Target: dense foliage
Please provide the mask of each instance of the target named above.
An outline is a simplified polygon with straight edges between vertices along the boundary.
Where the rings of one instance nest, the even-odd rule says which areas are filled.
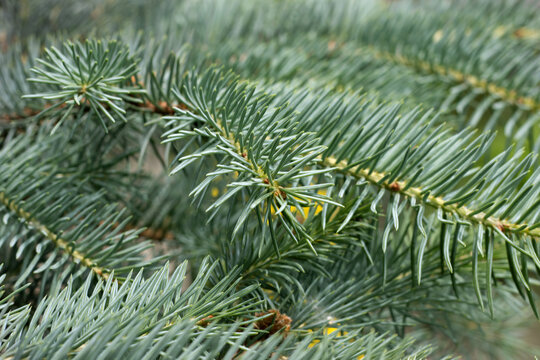
[[[489,0],[377,0],[125,0],[3,0],[0,6],[0,231],[0,359],[159,359],[394,359],[455,358],[518,359],[540,354],[526,330],[537,322],[540,263],[540,43],[540,6],[533,1]]]

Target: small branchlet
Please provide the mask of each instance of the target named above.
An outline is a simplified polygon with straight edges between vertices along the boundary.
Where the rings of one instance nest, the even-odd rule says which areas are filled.
[[[126,121],[125,102],[142,102],[139,98],[131,96],[146,91],[130,83],[137,71],[137,61],[130,55],[128,47],[116,41],[87,41],[83,43],[66,42],[61,50],[54,47],[46,49],[43,58],[37,60],[39,66],[30,69],[36,76],[28,80],[45,85],[50,90],[46,92],[25,95],[26,98],[41,98],[55,104],[41,114],[59,107],[67,107],[61,119],[56,125],[54,131],[68,116],[76,106],[86,106],[98,117],[105,129],[108,129],[104,117],[114,123],[118,119]]]

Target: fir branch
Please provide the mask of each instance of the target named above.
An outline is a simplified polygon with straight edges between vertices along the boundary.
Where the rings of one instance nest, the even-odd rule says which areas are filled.
[[[102,122],[103,127],[108,130],[102,115],[104,115],[114,124],[115,120],[111,113],[126,122],[126,111],[123,106],[125,101],[135,102],[139,100],[129,95],[143,93],[144,90],[133,87],[123,86],[137,71],[137,61],[131,57],[127,48],[114,41],[105,42],[99,41],[86,41],[86,44],[68,42],[64,44],[63,52],[54,47],[45,50],[46,60],[36,59],[41,66],[31,69],[38,77],[28,79],[29,81],[60,88],[49,92],[25,95],[26,98],[39,98],[58,101],[50,110],[60,105],[68,106],[68,110],[64,111],[65,114],[56,126],[61,124],[65,118],[76,105],[87,104]]]
[[[119,350],[114,344],[119,341],[126,341],[136,343],[147,352],[145,340],[151,341],[168,333],[175,334],[180,328],[188,326],[192,335],[184,340],[189,341],[201,333],[206,336],[217,331],[227,330],[228,326],[207,326],[208,331],[194,324],[209,313],[214,314],[213,322],[231,320],[240,315],[248,316],[254,312],[257,303],[242,301],[242,297],[251,292],[253,287],[236,290],[237,272],[233,271],[213,286],[207,288],[208,282],[215,266],[204,260],[199,275],[187,289],[182,292],[182,286],[187,270],[187,263],[183,263],[169,277],[167,265],[147,279],[143,279],[141,272],[120,285],[112,280],[113,275],[106,281],[100,280],[91,291],[92,278],[90,275],[79,289],[74,290],[72,280],[64,290],[56,292],[41,302],[32,317],[19,320],[28,324],[25,328],[21,327],[0,345],[0,351],[4,356],[25,357],[31,358],[40,354],[47,358],[54,355],[73,356],[86,353],[104,346],[110,351]],[[233,326],[232,332],[222,334],[228,340],[244,339],[241,330],[237,332],[238,326]],[[252,316],[252,321],[245,321],[246,335],[253,335],[253,330],[246,326],[256,320]],[[58,330],[69,325],[71,330],[58,334]],[[69,345],[57,347],[58,341]],[[144,292],[146,296],[137,296]],[[130,347],[126,346],[124,352]],[[102,340],[96,343],[96,339]]]
[[[70,154],[61,153],[57,147],[62,147],[63,134],[44,136],[25,134],[6,143],[0,152],[0,193],[2,220],[0,238],[0,245],[5,250],[0,257],[6,264],[11,256],[7,270],[17,283],[22,283],[33,277],[39,278],[45,269],[57,277],[45,276],[39,285],[44,289],[71,276],[76,279],[86,271],[75,271],[86,269],[107,280],[112,269],[117,269],[117,281],[131,269],[153,264],[157,260],[143,261],[141,254],[150,245],[138,238],[141,229],[122,231],[128,220],[115,204],[107,204],[104,191],[93,192],[88,180],[80,182],[80,171],[68,170]],[[15,260],[25,265],[20,269]],[[54,269],[48,269],[53,264]]]
[[[0,192],[0,202],[18,217],[26,222],[28,226],[32,227],[37,231],[42,234],[55,244],[56,247],[67,253],[78,263],[88,268],[97,275],[105,280],[108,279],[110,271],[96,265],[96,262],[89,258],[85,257],[85,255],[78,251],[68,242],[35,219],[31,214],[20,207],[13,201],[6,197],[4,192]]]
[[[519,107],[523,107],[532,112],[540,111],[540,102],[531,97],[520,95],[516,90],[503,87],[487,80],[438,64],[409,57],[401,53],[395,53],[379,50],[373,45],[368,45],[366,51],[370,52],[377,58],[383,59],[407,66],[423,72],[427,74],[435,74],[448,79],[453,82],[466,84],[475,89],[499,99],[509,104]]]
[[[148,279],[143,279],[141,273],[121,285],[108,281],[99,281],[90,292],[90,276],[80,289],[72,289],[71,283],[63,290],[55,293],[41,303],[33,316],[14,317],[17,310],[0,317],[0,325],[6,324],[9,319],[16,320],[17,325],[28,323],[26,328],[18,326],[0,345],[0,350],[6,358],[61,357],[87,358],[98,352],[103,355],[110,355],[140,358],[143,354],[151,358],[166,355],[173,357],[183,356],[192,358],[201,354],[224,359],[256,359],[265,354],[281,355],[291,358],[312,358],[319,354],[332,352],[343,358],[358,357],[387,356],[391,359],[398,358],[408,351],[422,358],[431,351],[426,347],[413,348],[411,339],[399,340],[392,336],[370,332],[364,334],[362,330],[352,330],[343,336],[339,331],[330,336],[329,331],[306,332],[302,330],[289,333],[285,339],[281,331],[262,338],[269,330],[257,329],[267,315],[253,315],[258,303],[241,299],[256,288],[252,286],[239,290],[235,289],[238,273],[233,271],[224,276],[217,284],[207,287],[207,283],[216,266],[205,259],[197,277],[184,291],[181,286],[187,270],[185,262],[168,277],[167,266],[156,272]],[[144,298],[136,295],[140,293],[145,293]],[[68,327],[69,331],[59,331]]]
[[[332,110],[336,112],[341,111],[343,115],[339,121],[346,123],[353,120],[352,116],[358,115],[358,111],[352,109],[359,104],[367,114],[363,122],[354,126],[360,130],[364,126],[372,126],[375,120],[382,117],[384,126],[374,128],[371,133],[365,130],[365,141],[376,142],[376,135],[392,123],[396,124],[402,122],[401,127],[403,128],[394,139],[397,143],[388,148],[384,147],[386,142],[379,141],[378,145],[383,152],[377,154],[373,148],[368,154],[360,154],[360,148],[356,148],[354,153],[348,154],[342,153],[360,140],[351,136],[351,130],[343,134],[339,132],[324,141],[329,147],[319,159],[325,161],[329,170],[339,165],[340,170],[347,169],[354,175],[359,176],[380,187],[392,189],[393,185],[401,193],[409,198],[414,198],[419,201],[423,199],[431,206],[449,213],[456,214],[479,224],[484,224],[499,233],[506,231],[516,232],[535,237],[540,235],[536,225],[517,222],[486,215],[485,211],[477,209],[469,209],[464,205],[476,196],[477,192],[469,192],[467,197],[458,201],[453,201],[431,194],[424,189],[412,186],[414,183],[405,183],[405,179],[399,182],[400,172],[404,170],[399,165],[403,165],[403,160],[414,161],[409,154],[405,154],[405,159],[400,161],[385,154],[397,154],[397,149],[411,147],[410,143],[403,142],[413,136],[418,137],[418,134],[413,134],[412,128],[423,128],[421,133],[425,133],[431,124],[416,124],[412,123],[419,118],[417,110],[410,112],[404,116],[402,121],[397,115],[397,110],[391,108],[385,109],[380,106],[374,109],[370,109],[369,103],[363,103],[353,98],[350,103],[343,103]],[[336,96],[321,101],[315,94],[308,99],[304,93],[292,97],[284,90],[275,89],[277,92],[274,104],[278,109],[281,105],[280,101],[281,96],[294,103],[295,99],[299,99],[297,104],[299,108],[307,107],[315,114],[308,122],[315,126],[320,135],[327,133],[339,125],[330,117],[320,118],[316,117],[327,113],[323,110],[331,103],[336,104],[335,100]],[[522,179],[532,165],[530,156],[519,165],[511,162],[503,165],[500,155],[498,159],[480,169],[476,169],[475,173],[495,174],[493,168],[494,164],[499,163],[502,168],[507,169],[506,174],[512,174],[510,168],[520,169],[525,166],[523,170],[515,175]],[[437,150],[428,150],[438,142],[439,134],[443,134],[442,128],[438,128],[436,132],[431,133],[426,139],[417,139],[414,150],[407,150],[418,154],[423,153],[422,158],[429,158],[431,154],[436,154]],[[395,168],[394,173],[379,172],[373,168],[362,169],[354,163],[376,162],[376,158],[384,158],[386,163],[391,163]],[[471,169],[478,156],[478,151],[483,152],[490,141],[486,136],[476,139],[476,143],[480,144],[475,152],[468,150],[471,155],[466,158]],[[523,192],[516,191],[517,198],[511,199],[504,199],[503,203],[493,200],[487,209],[513,202],[514,209],[518,201],[523,201]],[[534,183],[535,174],[528,181],[531,187],[528,191],[535,195],[538,190]],[[207,86],[208,91],[224,91],[219,89],[220,83],[215,83]],[[175,129],[165,134],[171,139],[180,138],[174,133],[179,130]],[[227,81],[221,82],[229,92],[234,92],[235,85],[226,85]],[[194,102],[184,101],[200,111],[206,111]],[[484,182],[471,176],[477,186],[485,187]],[[220,126],[218,122],[214,121],[214,126],[227,135],[225,129]],[[529,212],[533,212],[539,203],[532,202]],[[250,126],[250,121],[256,123],[257,119],[247,119],[245,124]],[[194,121],[204,121],[200,116],[193,116]],[[353,158],[355,162],[351,165],[344,159]],[[461,178],[466,171],[462,168],[458,174]],[[236,147],[235,139],[227,139]],[[241,148],[239,154],[250,150]],[[464,194],[463,188],[454,192]],[[465,157],[466,146],[461,150]],[[409,165],[407,171],[412,172],[412,166]],[[332,156],[332,152],[337,152],[339,156]],[[516,184],[509,189],[519,188]],[[220,109],[216,104],[211,103],[215,108]],[[422,173],[422,169],[418,169],[419,173],[415,177]],[[209,100],[200,100],[204,104]],[[180,114],[188,114],[182,110]],[[373,159],[369,153],[375,154]],[[451,176],[450,172],[446,172],[447,176]],[[434,144],[431,139],[437,139]],[[514,179],[507,181],[515,183]],[[504,177],[504,173],[497,175]],[[461,136],[455,135],[456,139]],[[356,154],[361,157],[355,158]],[[212,69],[207,75],[213,72]],[[460,141],[465,146],[464,141]],[[354,166],[354,171],[350,170]],[[406,127],[410,124],[411,128]],[[338,146],[339,142],[343,145]],[[217,78],[216,74],[212,76]],[[449,162],[449,166],[453,163]]]
[[[521,152],[516,153],[512,158],[505,160],[509,150],[483,166],[477,167],[478,159],[489,147],[492,138],[484,134],[476,138],[469,132],[447,137],[441,127],[433,129],[428,121],[430,113],[422,114],[416,110],[400,115],[397,106],[373,106],[360,97],[345,101],[343,96],[329,96],[327,92],[320,92],[327,97],[320,98],[321,94],[292,93],[278,88],[274,95],[272,106],[280,109],[285,99],[295,110],[295,120],[305,128],[316,132],[327,148],[319,158],[326,170],[338,169],[364,179],[379,191],[370,208],[375,212],[378,204],[385,193],[391,194],[391,202],[384,206],[387,219],[382,244],[383,251],[387,251],[389,235],[393,228],[400,228],[399,217],[406,203],[421,209],[415,228],[427,239],[423,224],[426,220],[423,211],[424,204],[437,210],[437,220],[442,227],[441,264],[446,264],[450,273],[454,275],[454,251],[450,249],[450,243],[457,244],[463,235],[459,228],[464,224],[480,232],[486,228],[498,234],[507,242],[538,265],[540,261],[535,249],[520,247],[513,238],[518,235],[537,237],[538,224],[533,223],[538,215],[538,196],[540,189],[536,180],[540,172],[530,173],[534,158],[531,154],[520,161]],[[222,109],[217,94],[226,94],[234,98],[237,84],[224,80],[211,69],[203,78],[199,86],[190,86],[183,89],[198,89],[197,97],[183,102],[197,108],[199,115],[181,111],[181,115],[190,117],[189,125],[201,127],[214,121],[210,116],[209,107],[216,114]],[[204,134],[206,130],[183,131],[186,125],[182,124],[166,135],[175,140],[178,134]],[[243,127],[256,128],[260,118],[242,118]],[[420,281],[423,249],[419,254],[416,272]],[[252,99],[258,99],[257,91],[251,89]],[[451,241],[452,229],[457,240]],[[297,141],[294,147],[301,147],[301,141]],[[245,151],[250,151],[249,142]],[[330,114],[341,114],[337,118]]]
[[[179,102],[185,105],[189,110],[175,109],[179,115],[164,118],[170,122],[165,126],[172,128],[164,133],[165,142],[184,140],[189,138],[202,137],[211,141],[193,154],[182,156],[184,149],[176,156],[180,164],[172,169],[171,174],[177,173],[191,163],[202,157],[220,154],[228,161],[219,165],[217,171],[207,174],[207,178],[191,194],[200,195],[205,191],[211,182],[219,176],[236,175],[239,179],[229,184],[231,190],[219,198],[209,209],[218,209],[221,204],[243,189],[250,190],[248,205],[237,221],[234,232],[237,233],[247,218],[249,210],[259,208],[264,215],[263,223],[271,224],[273,215],[278,217],[293,239],[304,238],[308,244],[312,241],[311,236],[306,232],[302,224],[291,211],[292,207],[315,206],[319,203],[336,203],[326,196],[317,194],[317,189],[328,187],[330,183],[316,184],[301,184],[307,180],[326,174],[333,169],[314,170],[309,168],[316,164],[316,156],[324,151],[323,147],[317,146],[311,134],[302,131],[302,127],[297,127],[285,104],[269,111],[268,105],[273,99],[267,96],[259,96],[255,99],[251,98],[255,89],[237,83],[231,73],[223,74],[218,70],[211,69],[201,78],[191,75],[186,78],[182,93],[176,93]],[[200,131],[185,130],[198,122],[204,126]],[[205,88],[214,91],[212,98],[207,98],[205,94],[199,92]],[[232,83],[229,91],[221,91],[220,86]],[[234,104],[233,108],[222,107],[227,103]],[[272,229],[272,238],[275,243]]]
[[[388,174],[377,172],[370,169],[363,169],[357,166],[350,167],[344,159],[338,163],[334,157],[328,157],[322,161],[327,166],[338,169],[356,177],[363,179],[374,185],[388,189],[390,191],[404,195],[407,199],[414,199],[418,203],[426,204],[434,209],[441,209],[450,214],[455,214],[462,219],[490,228],[498,232],[518,232],[536,238],[540,238],[540,228],[531,228],[531,225],[526,223],[514,223],[505,219],[501,219],[494,216],[486,217],[486,213],[476,210],[472,210],[463,205],[461,206],[455,203],[449,204],[444,198],[431,195],[426,196],[425,191],[419,187],[408,187],[406,181],[394,181],[390,183],[384,180],[389,178]]]

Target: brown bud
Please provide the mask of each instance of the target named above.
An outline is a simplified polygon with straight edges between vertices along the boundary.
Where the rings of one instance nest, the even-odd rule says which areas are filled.
[[[255,316],[260,317],[267,316],[255,322],[255,328],[261,330],[265,330],[269,332],[269,334],[274,334],[282,330],[286,335],[290,330],[292,319],[288,316],[279,312],[279,310],[274,309],[270,309],[270,310],[263,312],[256,313]]]
[[[398,182],[394,182],[388,186],[391,191],[398,192],[402,189],[401,188]]]

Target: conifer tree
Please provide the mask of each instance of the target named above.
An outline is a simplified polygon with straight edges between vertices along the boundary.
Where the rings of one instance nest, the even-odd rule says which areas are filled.
[[[538,324],[538,290],[540,271],[540,66],[540,7],[532,1],[505,0],[445,1],[411,0],[148,0],[2,0],[0,8],[0,359],[454,359],[527,359],[540,354],[527,329]]]

